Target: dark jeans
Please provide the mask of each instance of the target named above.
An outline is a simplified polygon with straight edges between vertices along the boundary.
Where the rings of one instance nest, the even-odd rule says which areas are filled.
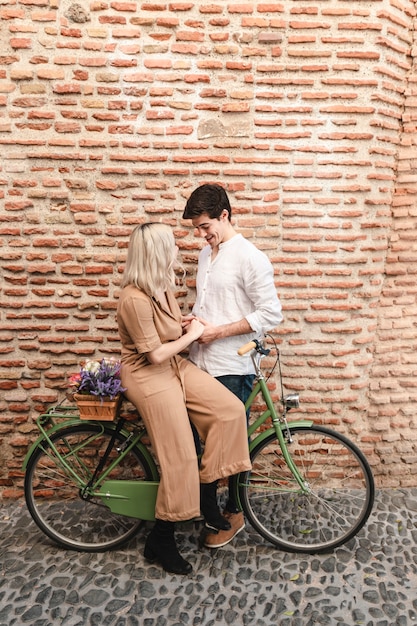
[[[224,375],[216,377],[218,380],[232,392],[245,404],[252,390],[255,375]],[[247,421],[249,418],[249,409],[246,414],[247,416]]]

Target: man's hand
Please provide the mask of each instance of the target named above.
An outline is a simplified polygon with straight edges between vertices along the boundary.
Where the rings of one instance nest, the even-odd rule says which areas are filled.
[[[216,326],[201,318],[198,318],[199,322],[204,326],[203,332],[198,339],[198,343],[203,344],[208,344],[216,340],[232,336],[250,333],[252,330],[249,324],[245,318],[239,321]]]
[[[194,337],[194,340],[199,340],[199,339],[204,331],[204,327],[202,323],[196,318],[193,318],[187,326],[185,327],[184,332],[188,335]]]
[[[200,318],[198,318],[200,322],[204,327],[203,331],[198,340],[198,343],[203,344],[208,344],[215,340],[220,338],[221,334],[220,333],[221,326],[216,326]]]

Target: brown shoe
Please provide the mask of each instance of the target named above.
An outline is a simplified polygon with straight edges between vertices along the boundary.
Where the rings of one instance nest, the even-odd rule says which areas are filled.
[[[208,533],[204,541],[204,546],[208,548],[219,548],[229,543],[238,533],[244,529],[245,525],[244,517],[242,512],[235,513],[231,513],[227,511],[224,511],[223,515],[230,523],[232,527],[228,530],[221,530],[217,533]]]

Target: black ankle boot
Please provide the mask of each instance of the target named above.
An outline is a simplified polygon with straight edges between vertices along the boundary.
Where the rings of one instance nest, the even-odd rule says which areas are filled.
[[[147,538],[144,550],[144,558],[150,562],[158,561],[165,571],[177,574],[189,574],[192,570],[191,564],[182,558],[178,551],[175,541],[174,532],[175,523],[157,519],[153,528]]]
[[[217,497],[217,481],[214,482],[200,485],[201,490],[200,493],[200,505],[201,511],[205,519],[206,526],[211,529],[216,530],[229,530],[231,527],[230,523],[223,517],[218,506]]]

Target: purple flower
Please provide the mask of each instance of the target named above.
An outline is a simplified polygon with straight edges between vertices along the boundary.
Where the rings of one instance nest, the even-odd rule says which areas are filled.
[[[121,363],[115,360],[103,358],[101,361],[88,361],[81,367],[79,375],[72,376],[70,380],[76,381],[72,385],[77,393],[96,395],[94,396],[115,398],[118,394],[126,390],[121,383],[120,377]]]

